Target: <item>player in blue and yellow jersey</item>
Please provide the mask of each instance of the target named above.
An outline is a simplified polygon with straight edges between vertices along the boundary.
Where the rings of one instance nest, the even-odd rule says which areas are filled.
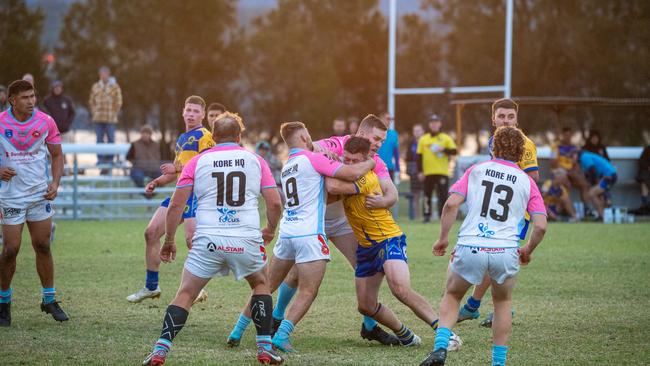
[[[183,117],[186,127],[186,132],[180,135],[176,142],[174,162],[161,165],[162,175],[148,183],[145,190],[145,194],[152,195],[156,187],[162,186],[175,181],[185,165],[196,155],[214,146],[212,134],[201,125],[205,115],[205,102],[200,96],[191,96],[186,99],[183,111]],[[146,245],[145,257],[146,261],[146,277],[145,286],[127,298],[128,302],[137,303],[149,298],[159,298],[161,291],[158,285],[158,277],[161,260],[159,256],[161,238],[165,232],[165,217],[170,200],[168,196],[161,204],[154,214],[144,233]],[[183,219],[185,223],[185,237],[188,248],[191,247],[191,240],[194,234],[195,226],[196,197],[192,194],[187,201],[183,215]],[[206,292],[201,292],[195,301],[204,301],[207,297]]]
[[[555,170],[553,179],[545,181],[542,187],[541,191],[544,201],[549,219],[557,221],[561,219],[562,216],[568,216],[570,222],[577,222],[578,218],[569,195],[569,191],[562,183],[566,178],[566,173],[560,170]]]
[[[326,178],[326,185],[328,193],[336,195],[344,195],[343,203],[347,219],[358,241],[355,272],[358,309],[363,314],[371,317],[392,330],[404,346],[413,346],[421,344],[421,339],[402,323],[389,308],[378,301],[379,289],[385,275],[392,294],[435,330],[438,323],[438,316],[426,299],[411,288],[409,268],[407,263],[406,246],[406,238],[401,229],[394,220],[389,210],[385,208],[367,208],[366,196],[382,193],[378,177],[372,170],[354,182],[347,182],[334,178]],[[370,141],[360,137],[352,137],[345,143],[344,160],[346,164],[353,164],[366,160],[370,149]],[[451,343],[453,351],[458,343]]]
[[[581,199],[584,205],[590,205],[595,206],[589,192],[589,184],[585,177],[584,173],[576,162],[576,157],[580,150],[578,146],[571,143],[573,132],[570,127],[564,127],[559,136],[558,142],[553,145],[551,149],[551,167],[555,177],[561,179],[561,184],[568,189],[573,186],[579,189],[581,194]]]
[[[495,101],[492,105],[492,124],[496,129],[503,126],[510,127],[518,127],[518,105],[512,100],[507,98],[503,98]],[[482,299],[490,286],[491,282],[490,278],[486,275],[484,281],[475,287],[471,296],[467,299],[467,303],[459,309],[458,322],[470,319],[475,319],[480,316],[479,309]],[[535,143],[524,135],[524,153],[521,159],[517,162],[517,166],[526,173],[536,182],[539,180],[539,167],[537,159],[537,153]],[[526,212],[519,225],[520,231],[520,239],[525,240],[530,220],[530,215]],[[482,326],[491,327],[493,314],[489,313],[486,319],[480,323]],[[493,149],[493,135],[488,139],[488,146],[491,156]]]

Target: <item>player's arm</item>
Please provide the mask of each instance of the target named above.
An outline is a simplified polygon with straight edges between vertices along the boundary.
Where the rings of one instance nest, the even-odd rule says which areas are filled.
[[[456,218],[461,205],[465,200],[465,197],[456,192],[452,192],[445,203],[442,211],[441,222],[441,228],[439,238],[432,248],[433,255],[440,256],[444,255],[449,244],[448,238],[449,232]]]
[[[335,195],[351,195],[359,193],[359,190],[354,182],[350,182],[342,180],[337,178],[333,178],[327,177],[326,180],[326,187],[328,194]]]
[[[280,196],[277,187],[266,187],[268,188],[263,188],[261,192],[265,202],[266,208],[267,226],[262,230],[262,234],[265,245],[270,243],[273,240],[281,213],[281,209],[282,205]]]
[[[373,194],[369,194],[366,198],[366,207],[370,209],[384,208],[389,209],[397,202],[398,198],[398,192],[396,187],[393,182],[389,179],[381,179],[379,182],[383,195]]]
[[[533,230],[530,238],[527,244],[519,249],[520,255],[520,262],[523,264],[528,264],[531,260],[532,253],[539,244],[543,239],[547,229],[547,219],[546,215],[542,214],[531,214],[531,219],[533,223]]]
[[[51,156],[51,166],[52,182],[48,184],[46,193],[44,197],[49,200],[52,200],[56,197],[62,174],[63,174],[64,162],[61,144],[50,144],[46,144],[46,145]]]
[[[188,186],[177,187],[171,198],[169,206],[167,210],[165,221],[165,237],[164,244],[161,248],[160,253],[160,257],[162,261],[168,263],[175,260],[176,252],[175,237],[178,226],[181,222],[182,214],[185,208],[186,203],[192,193],[193,185],[186,185]]]
[[[164,174],[158,177],[159,178],[154,179],[147,184],[145,188],[145,194],[149,195],[153,194],[154,190],[158,187],[163,186],[175,181],[177,179],[177,175],[175,174]]]
[[[539,167],[537,158],[536,147],[534,143],[530,140],[526,138],[524,149],[524,155],[518,164],[520,168],[536,182],[538,182],[540,177],[539,174]]]
[[[368,159],[368,160],[354,164],[350,165],[343,165],[334,173],[334,177],[343,180],[351,182],[355,181],[363,176],[371,170],[375,168],[375,161],[372,159]]]
[[[530,176],[535,182],[539,181],[540,177],[539,174],[539,170],[532,170],[534,171],[529,171],[525,173]]]
[[[443,153],[449,156],[457,155],[458,151],[457,152],[457,147],[454,141],[451,137],[447,135],[446,138],[445,146],[443,150]]]

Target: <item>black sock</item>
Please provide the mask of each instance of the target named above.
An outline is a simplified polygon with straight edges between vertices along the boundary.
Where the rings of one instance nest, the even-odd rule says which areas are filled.
[[[171,342],[180,331],[183,327],[189,315],[188,311],[178,306],[173,305],[169,305],[166,311],[164,318],[163,326],[160,338],[169,340]]]
[[[257,330],[257,334],[261,336],[268,335],[270,336],[272,331],[272,313],[273,309],[272,304],[272,299],[271,295],[253,295],[251,298],[250,308],[251,306],[251,318],[255,325]]]

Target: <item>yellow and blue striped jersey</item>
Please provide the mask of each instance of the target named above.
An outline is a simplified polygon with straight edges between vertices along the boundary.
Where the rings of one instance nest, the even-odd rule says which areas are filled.
[[[358,194],[345,197],[343,201],[346,215],[349,223],[360,245],[364,247],[370,247],[390,238],[400,236],[403,234],[400,228],[393,219],[391,212],[387,209],[369,209],[365,207],[366,196],[370,194],[383,194],[377,176],[372,170],[354,182]]]
[[[205,127],[198,127],[180,135],[176,142],[174,164],[178,173],[183,170],[182,169],[192,158],[205,150],[215,146],[211,133]]]

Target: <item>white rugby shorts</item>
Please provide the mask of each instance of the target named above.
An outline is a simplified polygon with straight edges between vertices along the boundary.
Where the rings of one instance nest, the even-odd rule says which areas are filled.
[[[519,270],[519,256],[517,247],[499,248],[489,248],[461,245],[457,245],[452,254],[450,268],[453,272],[459,275],[472,284],[477,285],[481,283],[487,271],[491,279],[502,285],[506,279],[516,276]]]
[[[292,260],[296,263],[305,263],[320,260],[330,260],[330,249],[327,243],[327,239],[321,235],[314,235],[312,236],[290,238],[281,238],[277,241],[273,250],[274,256],[282,260]]]
[[[266,263],[266,251],[262,240],[236,237],[213,236],[201,234],[196,234],[192,241],[192,247],[189,252],[185,262],[185,267],[189,272],[198,277],[205,278],[211,278],[217,276],[226,276],[232,271],[234,276],[238,281],[245,277],[263,269]]]
[[[1,223],[4,225],[18,225],[27,222],[36,222],[46,220],[54,215],[54,210],[52,201],[41,198],[29,200],[5,199],[0,199],[0,207]]]

